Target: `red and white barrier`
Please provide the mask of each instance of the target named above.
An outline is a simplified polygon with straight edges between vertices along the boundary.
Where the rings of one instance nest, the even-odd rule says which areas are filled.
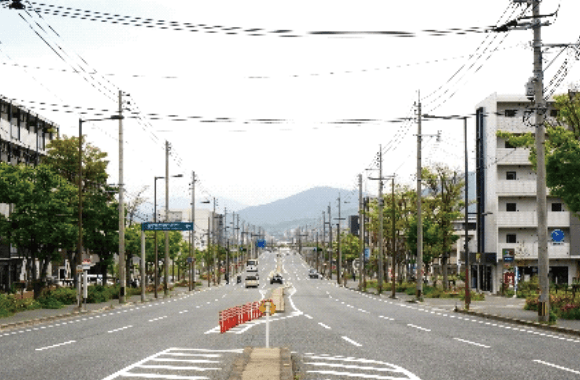
[[[219,312],[219,322],[220,332],[223,333],[227,332],[230,329],[239,325],[261,317],[264,314],[259,311],[260,302],[251,302],[240,306],[236,306]]]

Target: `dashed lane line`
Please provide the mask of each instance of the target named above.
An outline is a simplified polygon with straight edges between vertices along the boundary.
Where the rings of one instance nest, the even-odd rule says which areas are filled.
[[[41,351],[45,350],[62,346],[71,344],[77,342],[74,340],[70,340],[72,341],[69,341],[53,345],[39,348],[35,349],[37,351]]]
[[[580,371],[575,370],[561,366],[543,361],[541,360],[533,360],[534,362],[548,366],[562,370],[576,374],[580,375]]]
[[[470,341],[458,338],[452,338],[455,340],[469,344],[485,348],[491,348],[491,347],[486,345]]]
[[[112,330],[111,330],[106,333],[112,333],[124,330],[130,328],[134,327],[131,325],[127,325],[129,326],[126,326]]]
[[[342,336],[341,338],[350,343],[358,347],[360,347],[363,345],[345,336]]]

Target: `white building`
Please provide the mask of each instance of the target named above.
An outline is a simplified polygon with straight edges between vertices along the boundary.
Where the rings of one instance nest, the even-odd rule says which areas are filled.
[[[59,130],[58,125],[25,108],[10,101],[0,96],[0,161],[16,165],[22,163],[32,165],[38,165],[41,156],[46,155],[46,146],[51,140],[58,138]],[[0,245],[0,290],[8,290],[13,282],[25,279],[24,260],[18,256],[15,247],[10,247],[6,245]],[[9,204],[0,204],[0,212],[7,216],[9,210]],[[48,274],[52,274],[52,266],[48,266]]]
[[[521,134],[535,131],[533,113],[529,112],[531,106],[529,100],[522,96],[512,96],[492,94],[476,106],[477,238],[476,264],[471,272],[475,278],[479,272],[479,284],[482,290],[495,292],[499,290],[502,276],[507,267],[514,264],[502,258],[506,255],[515,257],[515,266],[518,267],[521,281],[537,273],[538,267],[537,257],[538,253],[536,194],[536,175],[529,160],[529,149],[513,148],[504,139],[497,137],[497,130]],[[548,195],[547,203],[548,225],[548,253],[550,261],[550,280],[558,283],[569,282],[580,274],[580,222],[568,211],[561,200]],[[553,107],[553,102],[548,102],[547,120],[556,117],[556,111]],[[559,229],[565,238],[561,241],[553,233]]]

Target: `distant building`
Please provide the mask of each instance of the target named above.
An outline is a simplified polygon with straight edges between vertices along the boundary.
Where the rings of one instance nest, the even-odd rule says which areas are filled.
[[[3,99],[0,95],[0,162],[5,162],[15,165],[19,164],[36,165],[40,162],[40,157],[46,155],[46,147],[50,141],[59,137],[59,126],[24,107]],[[25,265],[25,260],[19,257],[15,247],[0,244],[0,291],[7,291],[15,281],[26,280]],[[10,204],[0,204],[0,212],[6,216],[10,213]],[[46,273],[50,274],[54,271],[51,265]]]

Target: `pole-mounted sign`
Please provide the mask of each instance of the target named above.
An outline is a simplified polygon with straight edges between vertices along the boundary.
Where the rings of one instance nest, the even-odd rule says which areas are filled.
[[[164,223],[158,222],[160,223],[142,223],[141,226],[143,231],[178,231],[193,230],[193,222],[182,222]]]

